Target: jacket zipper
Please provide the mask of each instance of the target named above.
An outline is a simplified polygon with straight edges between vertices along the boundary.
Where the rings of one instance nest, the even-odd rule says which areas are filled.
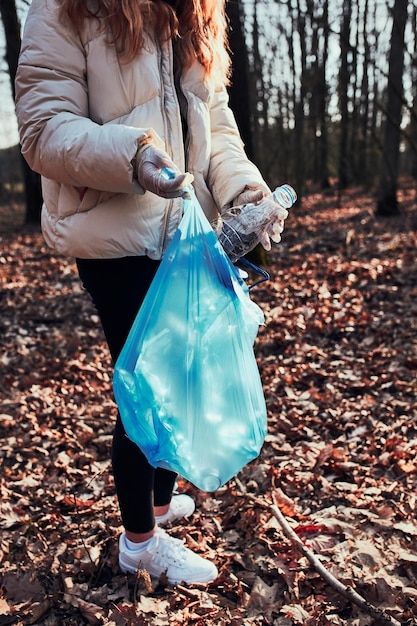
[[[160,60],[159,62],[160,68],[161,92],[162,96],[161,100],[162,110],[162,114],[166,131],[166,135],[167,139],[166,146],[168,154],[172,157],[172,151],[171,147],[172,143],[172,127],[170,123],[169,116],[166,114],[164,105],[165,101],[165,91],[163,78],[162,63],[163,52],[161,47],[159,47]],[[164,213],[164,219],[161,236],[160,255],[164,254],[167,235],[168,224],[170,220],[175,200],[171,199],[167,209]],[[173,64],[173,52],[172,41],[169,42],[170,59]],[[176,94],[175,80],[173,86],[174,92]],[[169,73],[169,78],[172,76]]]

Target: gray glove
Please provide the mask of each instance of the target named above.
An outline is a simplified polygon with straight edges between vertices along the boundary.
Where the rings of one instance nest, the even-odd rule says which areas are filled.
[[[164,198],[170,199],[182,196],[186,190],[184,189],[193,182],[194,178],[191,173],[180,173],[178,169],[165,151],[151,144],[147,144],[144,148],[140,150],[136,158],[137,179],[139,183],[144,189]],[[163,168],[167,168],[175,173],[175,177],[167,178],[162,171]]]

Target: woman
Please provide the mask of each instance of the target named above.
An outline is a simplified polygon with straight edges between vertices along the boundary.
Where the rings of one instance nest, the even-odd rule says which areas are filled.
[[[33,0],[27,18],[16,82],[16,105],[23,155],[33,169],[42,175],[43,194],[42,229],[47,243],[58,252],[75,257],[82,282],[90,294],[98,311],[112,356],[115,362],[161,259],[181,219],[183,190],[192,180],[199,201],[211,222],[232,204],[259,199],[269,190],[257,168],[247,158],[226,96],[229,68],[226,39],[225,0]],[[171,537],[160,527],[194,512],[194,501],[186,494],[172,495],[176,476],[170,471],[151,467],[139,449],[127,438],[119,415],[115,427],[111,458],[124,531],[120,538],[119,564],[124,572],[135,572],[139,565],[156,578],[165,573],[170,584],[214,581],[217,576],[217,566],[186,548],[180,540]],[[170,167],[176,175],[169,181],[161,175],[161,167]]]

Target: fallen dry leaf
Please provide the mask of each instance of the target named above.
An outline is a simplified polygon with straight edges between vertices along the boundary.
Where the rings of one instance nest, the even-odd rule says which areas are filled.
[[[407,626],[417,623],[417,477],[416,466],[417,440],[417,286],[416,243],[417,208],[415,183],[403,183],[401,216],[378,221],[373,215],[374,198],[357,190],[346,191],[341,208],[335,195],[308,194],[290,213],[282,243],[269,255],[271,280],[250,292],[265,313],[266,325],[260,329],[255,348],[268,408],[269,431],[261,455],[238,474],[247,491],[265,503],[259,507],[242,494],[233,480],[213,494],[204,494],[182,479],[179,485],[197,500],[196,514],[170,531],[217,562],[220,579],[206,588],[170,588],[141,577],[121,575],[117,562],[117,541],[121,528],[110,463],[112,429],[117,415],[111,387],[111,362],[94,307],[79,282],[73,261],[50,252],[37,231],[20,227],[5,228],[0,235],[0,495],[0,623],[52,626],[140,626],[144,624],[178,626],[280,626],[307,625],[374,626],[372,619],[335,593],[285,538],[267,506],[275,502],[301,538],[339,580],[352,587]]]

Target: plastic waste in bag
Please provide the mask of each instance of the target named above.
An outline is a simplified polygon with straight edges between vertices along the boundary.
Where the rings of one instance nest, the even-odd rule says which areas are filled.
[[[249,462],[259,455],[267,430],[265,401],[253,346],[260,325],[264,320],[261,309],[250,299],[247,286],[225,253],[191,189],[188,197],[184,199],[184,215],[177,231],[164,256],[115,366],[113,385],[116,399],[127,435],[137,444],[154,467],[162,467],[177,472],[202,490],[214,491],[229,480]]]

